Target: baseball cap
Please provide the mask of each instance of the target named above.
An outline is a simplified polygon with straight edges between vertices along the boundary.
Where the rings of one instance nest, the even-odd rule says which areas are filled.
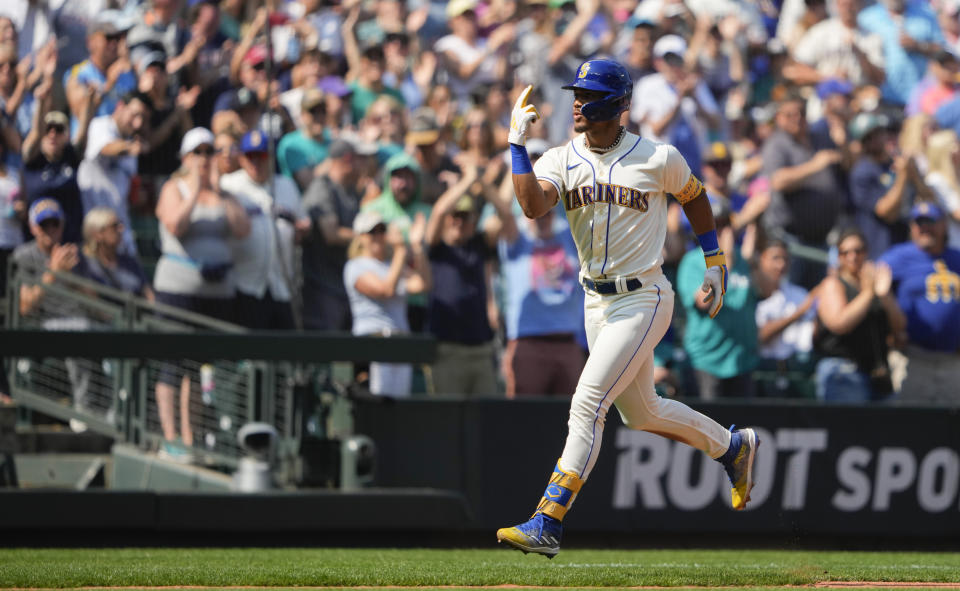
[[[322,91],[316,88],[310,88],[305,90],[301,99],[301,108],[303,112],[310,111],[320,105],[325,105],[324,95]]]
[[[45,115],[44,120],[44,125],[58,124],[66,128],[70,127],[69,126],[69,120],[67,116],[63,112],[59,111],[50,111]]]
[[[49,197],[45,197],[38,200],[31,205],[28,216],[30,225],[38,225],[47,220],[52,219],[64,220],[64,215],[61,206],[55,199]]]
[[[886,116],[874,113],[859,113],[849,125],[849,132],[853,140],[861,140],[875,130],[889,127],[890,121]]]
[[[728,148],[725,142],[717,141],[710,144],[703,153],[703,161],[707,162],[728,161],[732,159]]]
[[[464,195],[459,198],[454,207],[453,212],[456,213],[461,213],[465,212],[470,213],[474,212],[474,203],[472,198],[468,195]]]
[[[380,213],[374,210],[365,210],[367,211],[362,211],[354,218],[352,227],[355,234],[364,234],[369,232],[378,225],[385,223]]]
[[[328,150],[328,157],[332,159],[338,159],[348,154],[356,154],[357,152],[355,146],[349,141],[343,138],[339,138],[330,143]]]
[[[687,49],[687,43],[683,38],[677,35],[669,34],[658,39],[654,45],[653,50],[654,56],[658,58],[663,58],[669,54],[673,54],[679,57],[683,58]]]
[[[265,134],[259,130],[255,129],[248,132],[242,137],[240,148],[242,153],[267,152],[268,150],[268,140]]]
[[[259,107],[259,100],[254,92],[244,86],[236,91],[231,102],[231,110],[237,110],[249,107]]]
[[[194,150],[199,146],[206,144],[212,146],[214,145],[214,136],[212,132],[206,128],[202,127],[195,127],[187,132],[184,136],[181,143],[180,152],[181,158]]]
[[[817,95],[819,99],[823,100],[832,95],[837,94],[848,96],[852,94],[853,90],[853,85],[847,81],[836,78],[828,78],[819,83],[816,88]]]
[[[360,137],[359,134],[352,132],[342,132],[340,138],[350,144],[357,155],[364,156],[369,156],[376,155],[379,151],[378,145],[374,142],[367,141]]]
[[[166,61],[166,56],[164,52],[158,51],[150,51],[142,56],[137,62],[137,73],[142,76],[151,65],[158,64],[165,67]]]
[[[244,56],[243,61],[247,65],[255,66],[265,61],[268,53],[264,45],[253,45]]]
[[[656,29],[656,23],[644,16],[639,16],[634,12],[627,20],[624,26],[629,29],[635,29],[641,27],[653,29]]]
[[[105,10],[97,14],[88,27],[87,32],[88,36],[98,33],[102,33],[107,36],[125,32],[132,28],[133,24],[128,18],[124,17],[120,11],[116,10]]]
[[[938,221],[944,217],[943,211],[935,204],[927,202],[920,202],[913,206],[911,210],[911,220],[916,221],[922,218],[930,219],[934,221]]]
[[[406,141],[411,144],[419,146],[422,145],[430,145],[436,143],[440,136],[440,130],[436,118],[434,110],[428,107],[420,107],[413,114],[409,130],[406,136]]]
[[[317,86],[322,92],[332,94],[341,98],[352,94],[352,89],[344,83],[344,82],[339,76],[327,76],[321,79],[320,79]]]
[[[448,19],[456,17],[468,11],[476,10],[477,0],[452,0],[447,4],[446,13]]]

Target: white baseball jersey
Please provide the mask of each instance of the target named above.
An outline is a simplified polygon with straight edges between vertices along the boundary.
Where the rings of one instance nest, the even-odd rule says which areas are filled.
[[[548,181],[555,186],[563,202],[581,262],[581,276],[596,280],[612,280],[637,276],[659,270],[662,263],[662,250],[666,236],[667,194],[672,194],[682,204],[696,197],[703,187],[700,181],[693,175],[686,161],[674,146],[651,141],[631,133],[626,133],[619,146],[608,153],[599,154],[586,149],[584,133],[579,135],[564,145],[549,150],[533,165],[536,179]]]

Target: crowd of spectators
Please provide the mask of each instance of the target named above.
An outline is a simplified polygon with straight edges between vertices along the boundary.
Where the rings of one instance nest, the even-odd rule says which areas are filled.
[[[724,310],[711,320],[695,297],[704,264],[679,205],[671,205],[663,264],[680,294],[674,327],[657,350],[656,382],[666,396],[808,396],[830,401],[923,400],[956,403],[960,356],[960,0],[344,0],[6,0],[0,12],[0,259],[28,257],[161,302],[259,329],[351,330],[357,335],[434,334],[439,342],[438,360],[430,369],[376,364],[368,370],[371,392],[401,396],[420,391],[491,395],[570,394],[585,360],[579,264],[562,209],[530,222],[515,204],[505,150],[512,100],[530,83],[541,115],[527,147],[533,159],[572,136],[572,94],[561,90],[585,58],[611,55],[630,70],[636,89],[622,124],[646,137],[675,144],[707,187],[731,270]],[[156,385],[165,437],[175,438],[174,397],[183,372],[170,366]],[[40,285],[20,300],[23,307],[43,295]]]

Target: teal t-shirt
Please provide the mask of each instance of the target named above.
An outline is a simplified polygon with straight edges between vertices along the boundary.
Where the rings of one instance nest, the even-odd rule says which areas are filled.
[[[327,158],[330,138],[328,130],[324,130],[324,136],[322,141],[317,141],[305,136],[301,129],[287,134],[282,137],[277,148],[277,159],[282,174],[292,178],[296,172],[306,167],[313,167]]]
[[[755,317],[756,299],[750,280],[750,266],[737,252],[735,265],[730,269],[723,306],[716,318],[711,319],[706,311],[701,311],[695,307],[694,300],[702,285],[706,266],[702,252],[698,247],[687,253],[679,265],[677,279],[677,292],[686,313],[686,325],[683,340],[683,345],[694,368],[705,371],[719,378],[730,378],[754,369],[758,363],[757,344],[757,329]]]

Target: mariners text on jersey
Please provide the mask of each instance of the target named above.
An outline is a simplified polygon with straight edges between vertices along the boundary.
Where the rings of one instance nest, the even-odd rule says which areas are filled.
[[[625,207],[629,207],[645,213],[648,209],[648,193],[632,188],[597,182],[595,194],[593,185],[586,185],[567,191],[565,199],[565,210],[570,210],[596,203],[610,203]]]

